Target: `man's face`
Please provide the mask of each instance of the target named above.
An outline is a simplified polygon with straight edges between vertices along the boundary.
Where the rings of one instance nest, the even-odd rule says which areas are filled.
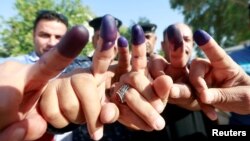
[[[38,56],[40,56],[44,54],[44,53],[48,51],[56,45],[67,31],[67,29],[66,25],[62,23],[57,21],[42,20],[40,21],[39,21],[33,33],[33,39],[35,47],[35,50]]]
[[[166,59],[169,60],[172,65],[177,68],[181,68],[186,66],[191,56],[194,43],[193,40],[193,35],[191,29],[186,25],[182,24],[179,24],[175,25],[176,29],[179,30],[180,36],[181,36],[180,38],[182,42],[182,44],[176,45],[176,43],[172,42],[169,41],[169,37],[166,36],[166,38],[162,44]]]
[[[149,56],[153,54],[154,53],[154,49],[156,44],[157,37],[156,37],[155,33],[149,32],[147,33],[145,33],[146,45],[147,49],[146,47],[147,51],[146,49],[147,53],[147,56]]]

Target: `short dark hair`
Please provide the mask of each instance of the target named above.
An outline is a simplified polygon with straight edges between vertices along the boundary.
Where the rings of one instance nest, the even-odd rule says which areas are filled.
[[[93,19],[90,21],[89,20],[89,25],[94,28],[94,31],[100,30],[102,20],[103,16],[101,17],[97,17]],[[122,25],[122,21],[119,19],[114,17],[116,24],[117,28],[120,29],[118,28]]]
[[[156,24],[148,23],[139,23],[139,24],[142,28],[145,34],[146,33],[155,33],[156,29],[157,29],[157,25]]]
[[[43,20],[58,21],[66,25],[67,28],[68,26],[68,21],[67,17],[62,14],[58,13],[54,11],[48,10],[39,10],[38,12],[37,10],[37,15],[35,21],[34,20],[34,25],[33,29],[35,29],[39,21],[45,19]]]

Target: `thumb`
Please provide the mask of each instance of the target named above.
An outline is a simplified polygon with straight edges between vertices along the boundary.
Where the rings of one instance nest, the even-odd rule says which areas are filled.
[[[229,105],[232,104],[239,103],[243,104],[242,102],[246,101],[247,103],[247,97],[249,97],[247,92],[249,91],[249,87],[247,86],[236,86],[238,87],[222,88],[210,88],[206,90],[204,90],[203,95],[202,93],[203,97],[202,102],[208,104],[213,104],[211,105],[220,104],[225,104]],[[232,106],[234,105],[230,105]]]
[[[0,140],[3,141],[23,141],[25,137],[26,131],[26,129],[25,128],[20,125],[22,125],[20,121],[19,123],[16,123],[7,128],[0,133]]]
[[[57,45],[53,49],[46,53],[40,58],[38,62],[33,65],[32,65],[27,74],[27,78],[28,84],[32,82],[33,89],[41,88],[40,87],[40,85],[44,85],[48,80],[54,77],[64,70],[63,69],[71,63],[74,58],[78,55],[88,42],[89,36],[88,30],[83,26],[74,26],[71,30],[70,29]]]
[[[32,114],[34,115],[28,116],[28,118],[21,121],[16,122],[12,124],[3,130],[0,134],[0,140],[3,141],[17,141],[30,140],[34,140],[40,138],[46,131],[47,126],[47,122],[40,116],[36,114]]]
[[[107,123],[112,123],[118,120],[119,114],[119,110],[117,106],[113,103],[111,102],[107,102],[109,103],[105,103],[102,107],[100,115],[100,119],[102,123],[106,124]]]

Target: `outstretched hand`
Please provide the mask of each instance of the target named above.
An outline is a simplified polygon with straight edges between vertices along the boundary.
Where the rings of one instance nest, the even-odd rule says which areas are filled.
[[[105,15],[102,20],[100,31],[100,39],[98,40],[97,47],[94,54],[93,59],[92,67],[84,69],[82,68],[77,69],[72,72],[68,74],[63,75],[56,79],[50,82],[47,87],[40,102],[41,111],[45,119],[52,125],[57,128],[62,128],[66,126],[70,123],[82,124],[87,123],[88,131],[92,139],[99,140],[103,135],[103,127],[105,123],[110,123],[116,121],[118,117],[119,113],[118,109],[114,103],[110,103],[106,96],[106,87],[107,81],[112,82],[110,81],[114,74],[108,70],[111,63],[114,58],[116,53],[115,48],[117,36],[117,29],[114,18],[110,15]]]
[[[73,59],[79,54],[88,41],[88,32],[86,28],[82,26],[75,26],[65,35],[59,44],[41,57],[38,62],[32,65],[28,65],[20,64],[16,62],[7,62],[0,65],[0,86],[1,96],[0,100],[1,106],[0,113],[1,111],[0,122],[0,140],[10,141],[17,140],[33,140],[38,138],[43,135],[46,130],[47,126],[47,122],[41,116],[37,108],[37,102],[41,96],[41,92],[44,88],[49,80],[57,76],[66,66],[70,64]]]
[[[250,114],[250,91],[249,93],[250,85],[250,77],[244,72],[242,68],[233,61],[208,33],[202,30],[199,30],[194,33],[194,38],[196,42],[204,52],[209,59],[197,59],[192,62],[190,70],[190,80],[193,85],[198,92],[198,96],[201,102],[208,104],[225,111],[235,112],[241,114]]]
[[[156,130],[160,130],[164,128],[165,124],[164,120],[160,114],[163,110],[165,108],[169,93],[173,83],[171,78],[166,76],[162,76],[154,80],[152,80],[147,70],[147,60],[146,51],[145,38],[144,33],[142,29],[139,25],[134,25],[132,28],[132,40],[131,71],[121,76],[120,81],[115,84],[113,93],[111,98],[113,102],[115,102],[119,109],[120,113],[118,121],[128,127],[132,128],[132,129],[149,131]],[[128,86],[125,92],[121,92]]]

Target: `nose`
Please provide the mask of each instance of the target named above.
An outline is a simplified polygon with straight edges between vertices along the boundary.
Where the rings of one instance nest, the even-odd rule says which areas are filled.
[[[53,36],[52,35],[49,39],[48,44],[51,48],[52,47],[56,45],[59,41],[58,39]]]

